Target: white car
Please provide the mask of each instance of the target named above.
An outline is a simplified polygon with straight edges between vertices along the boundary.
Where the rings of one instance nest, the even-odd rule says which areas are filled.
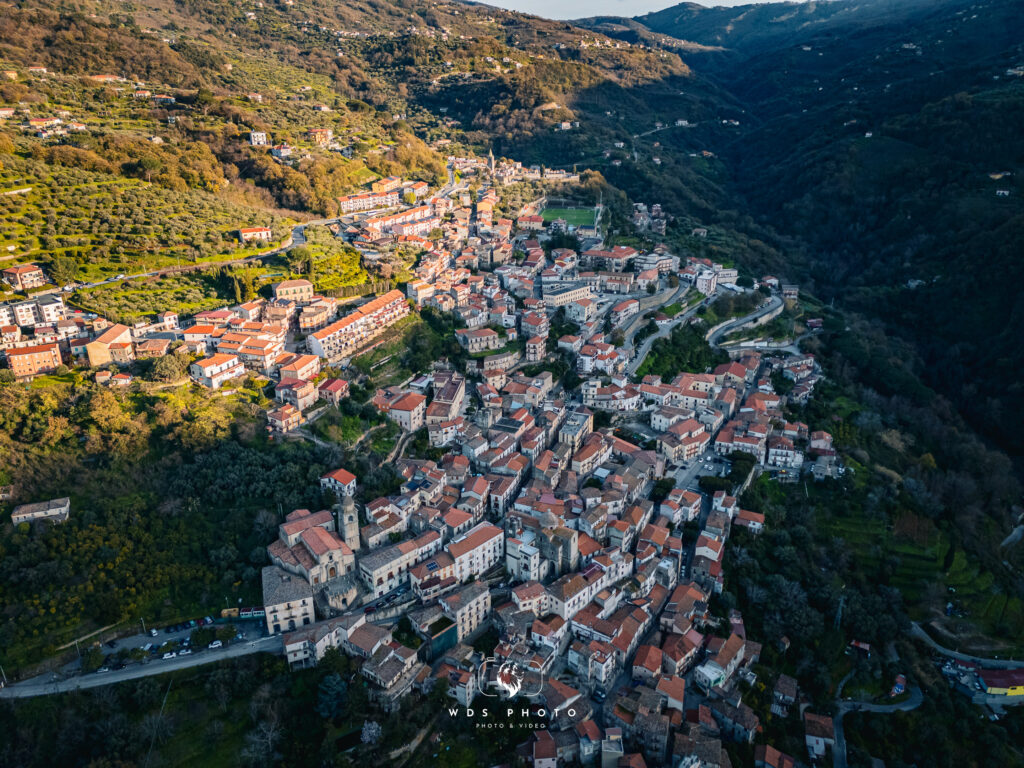
[[[172,651],[171,652],[167,652],[163,654],[162,659],[166,660],[173,659],[177,657],[177,653],[176,653]]]
[[[183,648],[179,653],[180,656],[192,655],[192,650],[189,648]]]
[[[221,648],[223,645],[222,641],[218,639],[219,640],[215,640],[208,645],[208,648],[211,649]]]

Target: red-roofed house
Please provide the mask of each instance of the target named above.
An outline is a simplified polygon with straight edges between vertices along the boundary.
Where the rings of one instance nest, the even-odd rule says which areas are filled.
[[[641,681],[652,682],[662,673],[662,650],[652,645],[643,645],[638,648],[633,662],[632,673],[633,678]]]
[[[320,396],[337,407],[341,400],[348,396],[349,388],[349,384],[347,380],[336,378],[329,378],[319,384],[318,391]]]
[[[388,412],[388,416],[398,423],[405,431],[414,432],[424,425],[426,409],[426,396],[416,393],[410,392],[399,398],[390,405]]]
[[[322,488],[332,490],[339,496],[351,496],[355,494],[357,480],[354,474],[343,468],[339,468],[322,476],[320,482]]]

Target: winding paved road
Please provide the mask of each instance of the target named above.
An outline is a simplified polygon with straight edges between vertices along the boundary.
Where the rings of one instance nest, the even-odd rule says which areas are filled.
[[[773,295],[768,302],[749,314],[731,321],[717,329],[708,336],[708,343],[713,347],[717,347],[719,339],[724,335],[732,331],[777,309],[783,305],[783,301],[781,297]]]
[[[627,367],[627,372],[630,376],[634,375],[642,364],[656,339],[666,338],[679,324],[695,315],[704,302],[703,301],[686,311],[679,313],[668,323],[660,328],[657,333],[653,334],[645,339],[634,358]],[[718,294],[710,296],[710,301],[714,301]]]
[[[834,768],[847,768],[847,750],[843,725],[843,719],[848,712],[892,713],[899,711],[911,711],[920,706],[923,701],[923,694],[920,688],[912,685],[909,689],[910,694],[909,698],[902,702],[887,705],[840,701],[836,702],[839,710],[833,719],[834,729],[833,764]]]
[[[625,337],[622,348],[628,350],[633,349],[633,341],[636,334],[640,329],[646,326],[649,321],[643,316],[655,309],[659,309],[681,300],[688,293],[690,286],[681,282],[676,288],[668,287],[654,295],[637,299],[640,306],[638,314],[631,318],[622,329]]]
[[[918,622],[912,622],[911,633],[914,637],[922,640],[938,653],[947,657],[979,664],[982,668],[991,669],[1024,669],[1024,661],[1020,660],[986,658],[958,652],[940,645],[922,628]]]

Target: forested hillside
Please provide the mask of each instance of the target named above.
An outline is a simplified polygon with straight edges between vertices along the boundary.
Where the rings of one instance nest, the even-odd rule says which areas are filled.
[[[716,83],[744,107],[743,127],[719,146],[726,197],[787,252],[787,269],[821,297],[884,322],[887,333],[909,340],[907,364],[923,382],[949,398],[974,427],[1020,461],[1024,448],[1019,438],[1024,412],[1015,405],[1019,388],[1014,371],[1022,354],[1021,244],[1024,233],[1024,190],[1021,186],[1024,136],[1013,128],[1024,120],[1019,4],[1009,0],[916,2],[842,0],[832,3],[780,4],[709,9],[686,3],[621,24],[609,19],[586,20],[586,25],[623,37],[638,23],[680,52],[691,69]],[[685,51],[680,39],[716,49]]]

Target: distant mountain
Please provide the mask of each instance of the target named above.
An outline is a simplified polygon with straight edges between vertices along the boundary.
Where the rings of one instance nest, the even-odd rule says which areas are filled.
[[[1024,350],[1024,265],[1019,257],[1024,231],[1024,135],[1011,126],[1024,124],[1024,50],[1019,32],[1021,4],[1015,0],[840,0],[834,2],[707,8],[688,3],[631,20],[658,34],[716,49],[679,51],[693,71],[717,85],[741,106],[743,125],[731,142],[715,147],[729,174],[724,196],[764,227],[786,238],[807,287],[885,322],[889,332],[912,341],[920,359],[914,364],[926,382],[945,394],[990,437],[1019,457],[1024,449],[1018,437],[1024,421],[1012,381]],[[983,275],[1000,274],[998,285]]]

